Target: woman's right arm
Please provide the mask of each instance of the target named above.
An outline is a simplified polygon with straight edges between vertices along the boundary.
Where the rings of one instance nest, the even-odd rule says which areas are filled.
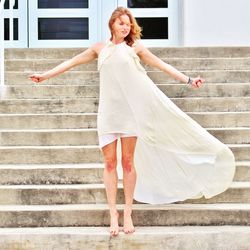
[[[100,44],[99,43],[90,47],[81,53],[66,61],[58,65],[50,70],[45,72],[41,74],[33,74],[29,76],[29,80],[30,79],[34,82],[41,82],[48,79],[53,77],[66,71],[73,67],[78,66],[76,65],[88,63],[94,60],[98,55],[97,51],[100,46]]]

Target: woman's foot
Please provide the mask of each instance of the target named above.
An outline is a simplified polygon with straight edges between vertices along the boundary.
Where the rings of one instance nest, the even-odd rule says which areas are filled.
[[[110,234],[113,236],[117,236],[119,233],[119,225],[118,221],[119,217],[119,213],[117,212],[113,213],[111,213],[110,216]]]
[[[135,227],[133,226],[133,222],[131,216],[131,212],[132,214],[131,210],[127,211],[128,210],[124,210],[124,225],[123,229],[124,233],[129,234],[129,233],[133,233],[135,231]]]

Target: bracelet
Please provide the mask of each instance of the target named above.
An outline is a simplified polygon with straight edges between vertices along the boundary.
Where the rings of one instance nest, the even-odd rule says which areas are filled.
[[[190,85],[192,84],[193,80],[189,77],[187,84]]]

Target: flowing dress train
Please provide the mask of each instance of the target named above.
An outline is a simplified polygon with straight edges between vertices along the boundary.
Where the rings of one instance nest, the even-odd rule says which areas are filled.
[[[135,52],[134,47],[130,47],[124,42],[116,45],[109,40],[99,54],[98,63],[98,69],[100,73],[100,91],[97,124],[98,136],[113,133],[122,133],[137,134],[137,139],[134,160],[137,176],[134,199],[138,201],[153,204],[160,204],[169,203],[202,197],[209,198],[225,191],[231,185],[235,171],[235,161],[233,153],[228,147],[213,136],[172,102],[155,84],[148,76],[146,71],[140,63],[140,59]],[[118,158],[121,158],[120,143],[118,139]],[[119,178],[122,178],[121,166],[118,166]]]

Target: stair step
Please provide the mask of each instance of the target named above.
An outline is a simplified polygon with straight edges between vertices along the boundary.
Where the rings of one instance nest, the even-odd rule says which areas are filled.
[[[13,246],[17,249],[27,250],[34,249],[48,249],[53,249],[68,250],[69,248],[76,250],[106,250],[110,249],[121,250],[127,249],[132,250],[136,250],[140,249],[147,250],[157,250],[164,249],[179,250],[181,245],[181,250],[200,250],[202,245],[202,250],[211,250],[211,246],[216,246],[216,249],[225,250],[231,249],[236,250],[243,250],[250,245],[250,227],[246,226],[231,226],[180,226],[176,227],[172,226],[150,227],[136,227],[136,231],[131,235],[127,235],[121,230],[124,228],[120,227],[119,237],[110,237],[109,231],[109,227],[63,227],[13,228],[0,228],[0,244],[2,249],[7,250],[13,250]]]
[[[22,86],[18,85],[12,86],[6,86],[6,90],[5,94],[2,99],[43,99],[74,98],[92,98],[99,98],[99,85],[74,85],[70,86],[46,85],[24,85]],[[246,83],[218,84],[215,83],[211,84],[203,84],[199,89],[189,88],[184,84],[157,84],[157,87],[162,90],[163,93],[169,97],[246,97],[250,95],[250,83]]]
[[[78,163],[95,163],[102,162],[103,160],[101,151],[98,146],[93,146],[34,146],[24,146],[0,147],[0,152],[1,158],[0,163],[3,164],[47,164]]]
[[[28,58],[26,59],[6,59],[5,62],[5,70],[8,71],[40,71],[38,72],[50,70],[52,68],[69,59],[71,58],[64,59],[58,58],[50,58],[52,59],[44,58],[39,58],[41,59],[35,58]],[[94,60],[93,62],[85,64],[78,65],[71,69],[69,70],[72,71],[81,71],[79,70],[86,71],[97,71],[97,60]],[[239,57],[239,59],[236,59],[235,63],[246,62],[247,64],[248,60],[249,59],[242,58],[242,61]]]
[[[249,156],[250,148],[250,144],[228,144],[229,147],[232,151],[234,155],[236,160],[239,161],[246,161],[250,160],[250,154]]]
[[[64,113],[60,114],[59,112],[54,114],[0,114],[0,129],[58,129],[69,129],[92,128],[96,128],[97,126],[96,121],[97,117],[97,113]],[[247,116],[243,116],[247,119],[243,119],[244,121],[248,119]],[[250,111],[249,113],[249,120],[250,118]]]
[[[197,112],[200,111],[210,111],[208,112],[215,111],[246,111],[250,110],[250,97],[243,97],[239,98],[235,97],[227,97],[229,98],[223,97],[205,98],[201,97],[193,98],[189,97],[191,98],[171,98],[172,101],[182,110],[186,112],[189,111]]]
[[[207,131],[221,141],[226,144],[250,144],[250,127],[246,128],[242,128],[238,127],[239,128],[208,128]]]
[[[5,114],[14,114],[21,113],[25,114],[34,113],[68,113],[83,113],[85,112],[90,113],[97,112],[98,110],[99,101],[98,98],[87,98],[71,99],[32,99],[20,100],[16,99],[0,100],[0,113]],[[170,98],[179,108],[185,112],[191,111],[194,112],[202,112],[206,111],[210,112],[215,111],[237,111],[250,111],[250,97],[221,97],[223,98],[216,97],[212,98],[198,97],[192,97],[188,98]]]
[[[180,70],[222,70],[220,69],[227,70],[248,70],[250,67],[250,58],[188,58],[182,59],[184,58],[171,58],[162,58],[163,61],[175,67]],[[66,60],[60,59],[37,59],[31,58],[33,59],[9,59],[5,60],[5,67],[7,71],[46,71],[58,65]],[[83,71],[92,71],[97,70],[97,59],[96,61],[86,64],[82,64],[75,67],[70,70],[74,71],[80,70]],[[152,70],[152,68],[142,63],[145,68]]]
[[[219,57],[228,58],[243,57],[245,58],[250,57],[250,47],[182,47],[160,48],[150,48],[149,46],[149,50],[156,55],[162,58],[221,58]],[[11,48],[9,49],[5,49],[5,58],[8,59],[45,59],[43,58],[50,59],[68,59],[84,51],[87,48],[67,48],[66,50],[62,48],[37,48],[19,49]]]
[[[71,146],[84,145],[98,145],[99,141],[98,140],[97,128],[91,129],[51,129],[29,130],[0,130],[0,145],[3,146],[63,146],[67,145]],[[250,144],[250,127],[248,128],[243,127],[243,128],[237,127],[239,128],[207,128],[207,131],[214,136],[224,143],[239,144]]]
[[[88,71],[86,72],[82,71],[67,71],[62,74],[58,75],[55,77],[49,79],[39,84],[48,85],[99,85],[99,72],[95,71]],[[27,72],[9,71],[5,71],[5,84],[8,85],[24,85],[33,84],[33,83],[28,77],[35,72],[31,71]]]
[[[87,163],[94,163],[103,162],[102,154],[99,146],[95,145],[91,146],[87,146],[18,146],[0,147],[0,153],[1,157],[0,162],[2,164],[50,164]],[[250,156],[249,154],[250,150],[250,144],[229,144],[230,147],[234,154],[236,161],[250,161]]]
[[[71,129],[49,130],[27,130],[17,131],[0,130],[0,145],[3,146],[49,146],[69,146],[74,145],[72,146],[83,145],[98,145],[98,140],[97,129]]]
[[[181,71],[185,74],[191,77],[196,77],[199,75],[205,79],[206,83],[238,83],[236,82],[245,83],[249,83],[250,75],[250,70],[203,70],[193,71]],[[64,73],[45,81],[39,84],[48,85],[99,85],[99,71],[68,71]],[[6,71],[5,82],[6,85],[24,85],[33,84],[31,80],[27,78],[35,72],[31,71],[27,72],[9,71]],[[148,71],[148,75],[156,84],[171,83],[184,84],[179,81],[160,71],[154,71]]]
[[[204,127],[249,127],[250,121],[250,112],[231,112],[225,111],[227,112],[186,112],[189,116],[195,120]]]
[[[54,113],[52,114],[0,114],[0,129],[16,130],[17,129],[71,129],[92,128],[96,128],[97,113]],[[201,126],[206,127],[249,127],[250,121],[250,112],[186,112],[188,115],[198,122]]]
[[[210,225],[241,225],[250,226],[250,204],[224,204],[171,204],[161,205],[139,204],[134,204],[132,217],[135,226],[163,226]],[[0,205],[0,212],[1,218],[0,223],[0,227],[42,227],[97,226],[109,226],[109,210],[107,204],[67,204],[65,205]],[[124,210],[124,205],[118,205],[117,206],[118,211]],[[121,224],[122,215],[119,221]]]
[[[79,99],[52,99],[54,100],[46,99],[37,99],[17,100],[19,99],[0,100],[0,113],[4,114],[11,113],[20,113],[24,114],[33,113],[62,113],[78,113],[93,112],[97,112],[99,100],[96,98],[83,98]]]
[[[25,185],[27,184],[32,185],[55,184],[84,184],[103,183],[103,177],[104,163],[87,163],[83,164],[56,164],[52,165],[48,164],[0,164],[0,185]],[[250,161],[240,161],[236,163],[236,170],[234,178],[234,181],[250,181]]]
[[[250,58],[197,58],[162,58],[162,56],[161,55],[162,60],[167,63],[173,66],[179,70],[181,71],[194,70],[249,70],[250,66]],[[143,65],[148,70],[156,70],[151,67]]]
[[[78,184],[103,183],[103,175],[104,163],[85,163],[83,164],[20,164],[10,164],[6,165],[4,164],[0,164],[0,185],[14,185],[31,184],[35,185],[42,184]],[[245,170],[242,176],[247,177]],[[250,173],[249,175],[249,181],[250,179]],[[250,169],[250,162],[249,167]]]
[[[194,70],[192,71],[181,71],[185,74],[191,77],[196,77],[199,75],[204,79],[205,79],[206,83],[234,83],[238,82],[245,83],[249,83],[250,75],[250,70],[197,70],[199,71]],[[160,71],[150,71],[149,73],[148,71],[148,76],[156,83],[176,83],[183,84],[169,76],[167,74]]]
[[[249,181],[250,179],[250,162],[248,161],[240,161],[236,162],[236,169],[234,177],[235,182],[236,181]]]
[[[97,204],[107,203],[105,188],[104,184],[72,184],[68,185],[64,184],[65,185],[0,185],[0,205],[40,205],[63,204]],[[188,199],[184,201],[175,203],[197,203],[201,204],[206,203],[208,204],[213,203],[250,203],[250,182],[234,182],[226,191],[209,199],[202,198],[198,199]],[[124,204],[125,200],[124,199],[123,186],[120,182],[118,185],[117,202],[119,204]]]

